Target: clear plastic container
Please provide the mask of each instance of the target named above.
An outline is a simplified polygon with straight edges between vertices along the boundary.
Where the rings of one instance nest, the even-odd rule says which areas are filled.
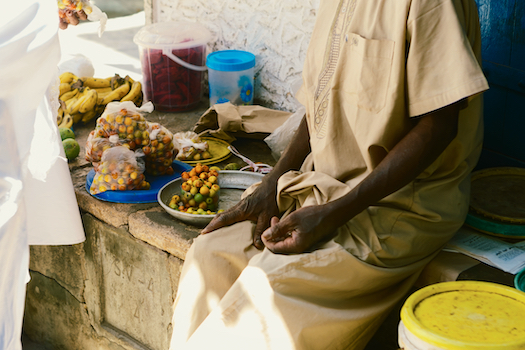
[[[206,46],[212,37],[211,33],[203,26],[193,22],[165,22],[148,25],[142,28],[134,37],[134,41],[139,47],[143,78],[144,99],[153,103],[156,110],[168,112],[176,112],[189,110],[195,107],[200,101],[203,91],[204,70],[208,69],[205,65],[206,53]]]
[[[223,50],[210,53],[207,57],[206,64],[208,68],[209,96],[211,106],[218,103],[230,102],[235,105],[249,105],[253,104],[254,88],[254,76],[255,56],[251,53],[245,51],[235,50]]]

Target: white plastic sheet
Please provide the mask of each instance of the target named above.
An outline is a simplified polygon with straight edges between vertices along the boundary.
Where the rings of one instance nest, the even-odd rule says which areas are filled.
[[[13,6],[0,14],[0,149],[2,153],[0,157],[0,349],[18,350],[22,348],[20,343],[29,258],[29,244],[74,244],[82,242],[85,237],[67,163],[56,125],[56,104],[60,48],[57,35],[58,17],[56,3],[48,0],[20,0]]]

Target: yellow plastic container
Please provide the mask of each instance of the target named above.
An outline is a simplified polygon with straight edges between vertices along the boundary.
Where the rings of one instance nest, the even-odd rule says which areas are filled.
[[[401,311],[401,321],[399,327],[399,345],[406,350],[519,350],[525,349],[525,293],[510,287],[488,282],[464,281],[457,281],[434,284],[421,289],[412,294],[406,301]]]

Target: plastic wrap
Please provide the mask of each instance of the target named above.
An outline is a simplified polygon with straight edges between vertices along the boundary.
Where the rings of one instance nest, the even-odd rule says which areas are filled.
[[[206,141],[201,140],[199,136],[194,132],[190,131],[176,133],[174,136],[179,145],[179,150],[176,159],[183,161],[196,161],[208,159],[213,156],[208,152],[209,147]]]
[[[146,157],[146,173],[154,175],[171,175],[174,171],[171,165],[175,157],[178,153],[179,145],[178,141],[174,139],[173,134],[165,127],[158,123],[148,123],[148,129],[150,140],[150,144],[142,148],[143,151]]]
[[[90,194],[96,194],[108,191],[121,191],[132,190],[149,189],[149,184],[145,179],[144,173],[145,167],[144,159],[140,159],[144,154],[140,151],[135,152],[123,146],[116,146],[105,151],[100,162],[97,167],[90,189]]]
[[[264,140],[267,144],[271,150],[274,159],[279,160],[283,152],[295,133],[302,119],[305,114],[305,106],[300,106],[295,113],[294,113],[280,126],[276,129],[267,137]]]
[[[96,130],[92,130],[88,136],[85,149],[85,159],[90,162],[95,163],[100,162],[102,158],[103,152],[110,148],[118,146],[122,146],[118,135],[113,135],[109,137],[104,137],[99,135]]]
[[[97,119],[94,137],[108,138],[113,135],[117,135],[123,147],[127,147],[131,150],[135,150],[141,148],[150,144],[150,138],[148,128],[148,123],[142,114],[141,110],[135,106],[134,102],[129,101],[125,102],[115,102],[109,103],[101,116]]]

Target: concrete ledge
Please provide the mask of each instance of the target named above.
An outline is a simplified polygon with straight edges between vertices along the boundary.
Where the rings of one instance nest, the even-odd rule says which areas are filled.
[[[200,232],[198,228],[186,225],[174,219],[161,208],[157,207],[149,210],[141,211],[134,213],[129,216],[129,231],[134,237],[171,254],[179,259],[184,260],[186,254],[194,238],[198,236]]]

